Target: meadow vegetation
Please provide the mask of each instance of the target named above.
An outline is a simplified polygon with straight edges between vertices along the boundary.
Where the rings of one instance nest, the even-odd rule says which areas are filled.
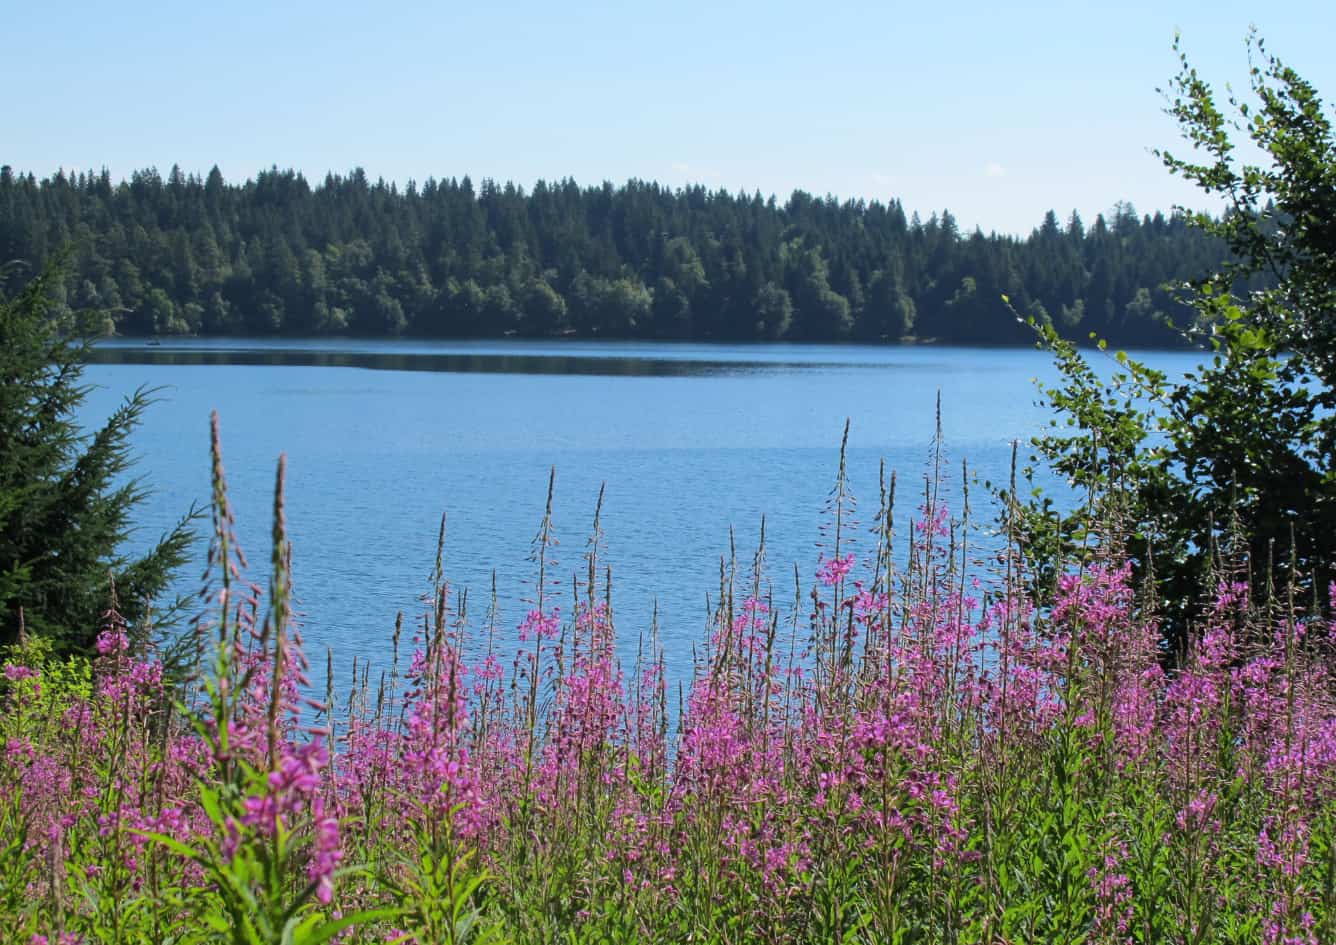
[[[1131,569],[1114,548],[1060,577],[1050,607],[1036,608],[1014,542],[996,559],[996,581],[973,579],[971,523],[949,515],[930,477],[898,535],[892,477],[869,533],[854,526],[843,475],[837,481],[811,594],[785,609],[774,599],[762,560],[725,571],[717,618],[680,707],[665,688],[662,652],[643,636],[634,666],[619,662],[595,524],[581,581],[564,594],[549,563],[550,517],[539,531],[532,610],[513,634],[471,625],[440,566],[400,661],[315,704],[289,606],[291,582],[279,466],[268,593],[250,582],[234,539],[216,437],[211,577],[196,632],[198,685],[170,689],[153,651],[131,647],[119,615],[106,613],[92,662],[46,660],[40,641],[22,643],[4,662],[0,935],[14,942],[746,942],[1322,942],[1336,939],[1336,624],[1298,604],[1261,608],[1221,558],[1206,613],[1176,669],[1166,672],[1155,605],[1134,591]],[[896,542],[908,547],[908,567],[894,567]]]

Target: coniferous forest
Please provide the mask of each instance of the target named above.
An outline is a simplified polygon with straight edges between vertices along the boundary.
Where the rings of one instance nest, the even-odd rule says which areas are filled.
[[[1034,337],[1015,315],[1030,316],[1072,339],[1097,334],[1123,346],[1174,345],[1193,312],[1180,298],[1182,285],[1220,267],[1225,245],[1180,214],[1141,216],[1126,202],[1088,222],[1049,211],[1027,238],[961,231],[950,212],[908,216],[899,202],[840,201],[796,191],[786,200],[632,180],[619,187],[538,182],[533,189],[453,178],[399,187],[357,171],[312,185],[300,173],[273,169],[239,185],[226,182],[216,167],[205,177],[146,169],[118,183],[105,171],[39,178],[0,167],[0,261],[22,260],[33,273],[68,248],[60,305],[106,313],[106,330],[127,335],[217,335],[636,338],[714,340],[1028,342]]]

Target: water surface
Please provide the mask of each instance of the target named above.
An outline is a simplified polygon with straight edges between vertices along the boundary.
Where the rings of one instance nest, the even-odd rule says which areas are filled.
[[[602,524],[613,574],[613,604],[629,655],[657,605],[661,633],[675,677],[685,671],[706,622],[707,595],[717,595],[720,562],[733,531],[740,558],[749,562],[765,515],[769,570],[779,598],[792,599],[794,564],[804,585],[813,579],[823,507],[836,472],[843,423],[850,421],[848,464],[864,530],[877,510],[880,461],[898,471],[904,516],[928,469],[939,392],[943,438],[957,505],[962,459],[978,479],[1005,480],[1013,442],[1040,432],[1047,420],[1033,382],[1056,379],[1048,356],[1029,349],[545,342],[193,341],[117,341],[100,345],[86,377],[95,386],[84,411],[89,423],[105,417],[125,395],[144,384],[161,390],[135,440],[139,472],[155,491],[140,514],[139,544],[157,537],[183,509],[208,497],[208,416],[220,412],[226,467],[242,543],[264,571],[275,459],[288,455],[288,521],[294,544],[295,584],[310,649],[333,648],[342,667],[355,655],[385,664],[397,610],[415,622],[432,567],[440,515],[448,514],[445,569],[457,588],[469,588],[471,616],[481,622],[495,570],[503,625],[517,623],[532,592],[531,542],[543,514],[549,471],[555,466],[559,575],[585,574],[583,558],[600,487],[606,485]],[[1192,368],[1197,355],[1152,351],[1138,356],[1173,375]],[[990,515],[985,489],[976,483],[970,497],[979,518]]]

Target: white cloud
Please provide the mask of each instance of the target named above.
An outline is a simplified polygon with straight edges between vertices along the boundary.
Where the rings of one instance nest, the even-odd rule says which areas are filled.
[[[720,177],[720,172],[714,169],[701,167],[678,161],[670,165],[672,171],[679,175],[689,176],[696,180],[705,180],[716,179]]]
[[[1000,178],[1006,176],[1007,172],[1003,166],[995,162],[988,162],[983,169],[984,176],[990,178]]]

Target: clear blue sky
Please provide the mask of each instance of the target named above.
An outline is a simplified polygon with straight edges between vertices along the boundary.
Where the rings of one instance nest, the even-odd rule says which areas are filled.
[[[1245,34],[1255,23],[1271,50],[1336,100],[1336,4],[1329,0],[1056,3],[938,2],[681,2],[674,4],[516,2],[428,3],[260,2],[178,3],[10,2],[5,10],[0,72],[6,99],[0,126],[0,162],[38,174],[107,167],[117,179],[148,165],[204,174],[214,163],[233,181],[273,165],[297,168],[313,179],[361,165],[374,180],[472,175],[522,183],[570,176],[585,184],[638,178],[786,195],[795,188],[843,197],[900,198],[908,211],[950,208],[964,227],[1027,233],[1049,208],[1092,216],[1125,199],[1143,212],[1194,201],[1192,190],[1168,177],[1148,149],[1179,142],[1156,91],[1176,70],[1170,46],[1176,28],[1201,74],[1219,84],[1246,85]]]

